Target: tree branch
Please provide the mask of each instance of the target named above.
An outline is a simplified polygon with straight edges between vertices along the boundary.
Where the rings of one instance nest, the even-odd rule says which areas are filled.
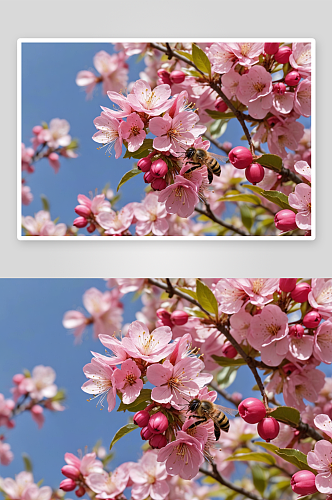
[[[209,204],[205,201],[206,210],[201,209],[197,207],[196,206],[195,211],[207,217],[213,221],[214,222],[228,229],[229,230],[234,232],[242,236],[249,236],[249,233],[237,228],[234,226],[223,221],[216,216],[215,215],[212,211]]]

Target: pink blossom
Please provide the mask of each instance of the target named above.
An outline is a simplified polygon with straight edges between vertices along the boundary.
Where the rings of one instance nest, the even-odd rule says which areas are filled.
[[[22,186],[22,204],[24,205],[28,205],[32,202],[34,198],[32,192],[31,194],[31,189],[29,186],[23,185]]]
[[[124,51],[127,56],[129,57],[133,55],[142,53],[143,52],[147,49],[147,43],[141,43],[137,42],[133,43],[127,43],[121,42],[123,43],[116,43],[115,46],[115,50],[120,51],[120,50]]]
[[[90,207],[91,211],[95,216],[99,214],[101,212],[111,212],[111,205],[109,201],[105,199],[105,194],[99,194],[101,195],[96,195],[91,201],[91,205]],[[78,196],[78,201],[80,201],[79,198]]]
[[[102,77],[103,87],[103,93],[105,94],[109,91],[114,91],[118,92],[126,88],[128,80],[128,66],[125,60],[125,55],[122,53],[111,55],[104,51],[99,51],[94,57],[93,62],[95,67]]]
[[[9,429],[11,426],[10,420],[12,416],[12,410],[14,409],[15,405],[14,401],[10,399],[5,399],[3,394],[0,393],[0,426],[6,425]]]
[[[291,336],[290,339],[289,350],[292,355],[297,359],[301,361],[308,360],[311,356],[313,352],[314,344],[314,340],[312,336],[306,335],[301,336],[303,337],[298,338],[295,336]]]
[[[114,373],[114,379],[116,386],[122,393],[122,400],[124,404],[129,404],[135,401],[139,395],[141,390],[143,387],[143,382],[140,377],[141,377],[141,373],[135,362],[130,359],[122,362],[121,369],[116,369]]]
[[[71,137],[68,133],[70,129],[70,126],[67,120],[63,119],[55,118],[51,120],[48,129],[45,129],[45,134],[47,134],[46,139],[47,145],[52,148],[56,149],[60,146],[65,147],[69,145],[71,141]]]
[[[156,364],[148,367],[147,372],[147,377],[149,381],[156,386],[152,391],[152,399],[160,403],[170,403],[177,409],[181,409],[182,405],[186,405],[186,399],[191,398],[198,394],[199,390],[211,380],[213,376],[206,374],[199,374],[204,367],[204,363],[200,360],[196,358],[184,358],[173,366],[167,359],[162,365]]]
[[[244,66],[249,67],[259,61],[259,56],[263,51],[264,47],[264,43],[255,43],[241,42],[239,43],[229,43],[228,46],[231,49],[238,59],[237,63]]]
[[[111,366],[119,365],[127,359],[128,359],[127,353],[123,346],[121,341],[114,337],[109,335],[99,335],[99,339],[102,344],[113,352],[115,356],[110,357],[101,355],[94,353],[93,352],[94,356],[98,357],[103,360],[103,362]]]
[[[322,388],[324,384],[325,376],[321,370],[307,368],[301,372],[295,371],[289,375],[285,381],[283,389],[283,394],[286,405],[294,407],[300,411],[304,411],[306,406],[302,399],[315,403],[318,400],[319,392]]]
[[[151,116],[157,116],[168,110],[171,106],[173,101],[168,98],[171,96],[171,90],[169,85],[165,84],[156,86],[152,91],[149,84],[143,80],[137,80],[133,86],[132,93],[128,95],[127,100],[133,109],[139,112],[143,112]]]
[[[129,327],[127,337],[123,338],[122,344],[129,356],[147,361],[151,363],[155,363],[168,356],[168,355],[174,348],[173,344],[169,344],[172,338],[172,333],[170,327],[163,327],[157,328],[150,333],[149,330],[145,324],[139,321],[134,321]]]
[[[287,114],[291,112],[293,108],[294,102],[294,93],[292,92],[286,92],[282,95],[276,94],[274,92],[273,97],[273,106],[276,110],[278,112],[283,114]]]
[[[32,159],[35,153],[34,149],[30,148],[26,148],[24,144],[22,142],[21,147],[21,155],[22,167],[22,171],[26,171],[30,173],[34,173],[34,167],[30,164],[32,163]]]
[[[301,139],[303,135],[304,125],[290,118],[288,122],[286,119],[283,123],[279,122],[271,129],[271,133],[267,137],[268,147],[271,154],[275,154],[283,158],[287,157],[286,147],[294,151],[296,150]]]
[[[315,333],[314,342],[314,354],[315,358],[321,362],[328,364],[332,364],[332,319],[329,319],[320,324]]]
[[[289,195],[288,200],[291,207],[295,208],[298,212],[296,215],[296,223],[299,228],[307,230],[311,228],[311,187],[306,184],[302,183],[296,186],[294,192]]]
[[[300,74],[304,77],[310,75],[311,71],[311,43],[292,43],[292,52],[289,59],[289,63],[293,68],[298,70]]]
[[[149,193],[140,205],[138,205],[134,212],[137,221],[136,228],[136,233],[140,236],[144,236],[151,233],[157,236],[162,236],[167,233],[169,225],[166,219],[167,214],[165,206],[158,201],[158,193]]]
[[[29,391],[32,399],[40,400],[44,398],[51,398],[55,396],[57,392],[57,386],[53,383],[56,377],[56,373],[51,367],[47,367],[42,365],[38,365],[32,369],[31,379],[28,381],[32,384],[32,388]]]
[[[120,293],[125,294],[136,291],[142,288],[145,282],[145,280],[141,278],[116,278],[115,280],[119,289]]]
[[[120,128],[123,139],[126,139],[128,143],[128,150],[131,152],[137,151],[142,144],[146,136],[144,129],[144,124],[143,122],[137,113],[132,113],[127,117],[127,121],[121,121]]]
[[[96,453],[92,452],[93,453],[88,453],[81,459],[70,453],[65,453],[65,462],[70,465],[76,468],[78,473],[82,474],[84,477],[88,477],[90,475],[94,473],[102,473],[103,469],[103,465],[101,461],[96,459]]]
[[[160,151],[168,151],[175,156],[181,156],[188,147],[188,146],[192,144],[199,135],[205,132],[206,127],[201,125],[196,125],[199,120],[199,116],[195,113],[191,111],[182,111],[172,118],[167,112],[163,117],[156,117],[151,119],[149,123],[150,132],[157,136],[153,142],[153,147]]]
[[[245,311],[245,307],[236,313],[231,316],[230,317],[231,335],[240,343],[246,341],[252,318],[251,314]]]
[[[22,496],[22,500],[50,500],[52,496],[52,490],[50,487],[46,486],[40,488],[35,484],[30,484],[32,485],[28,485]]]
[[[250,115],[256,118],[264,118],[271,107],[273,102],[272,89],[272,79],[271,74],[266,71],[262,66],[255,66],[251,68],[247,74],[242,75],[237,90],[237,97],[243,104],[247,105]]]
[[[332,444],[325,440],[321,440],[316,443],[314,450],[309,452],[307,457],[308,465],[314,469],[318,471],[318,473],[316,476],[315,483],[317,490],[321,493],[328,494],[332,494]]]
[[[10,464],[14,458],[14,454],[12,453],[10,445],[8,443],[4,443],[4,442],[0,440],[0,463],[5,466]],[[1,486],[1,480],[0,482],[0,488]]]
[[[37,424],[39,429],[42,428],[43,424],[44,424],[45,418],[43,414],[43,407],[40,405],[33,405],[31,409],[31,415],[33,419]]]
[[[0,478],[0,485],[1,489],[5,492],[8,497],[13,500],[22,500],[25,492],[29,485],[33,485],[33,475],[29,472],[23,471],[15,476],[15,480],[9,477],[4,479]]]
[[[311,306],[319,311],[323,318],[327,318],[331,315],[332,311],[332,279],[320,278],[313,278],[311,284],[311,290],[308,296],[308,300]]]
[[[50,219],[50,213],[42,210],[35,214],[35,219],[31,216],[22,217],[22,225],[27,231],[29,236],[62,236],[66,234],[67,229],[66,225],[62,223],[58,224],[54,224]]]
[[[129,228],[133,221],[134,213],[134,207],[131,203],[121,208],[119,212],[112,211],[108,213],[102,212],[97,215],[96,219],[102,228],[106,230],[104,234],[107,235],[120,235],[126,231]]]
[[[63,318],[62,322],[63,326],[67,329],[74,330],[73,334],[75,338],[75,343],[81,342],[82,335],[88,323],[88,318],[86,318],[84,314],[78,311],[71,310],[66,312]]]
[[[325,433],[328,437],[332,438],[332,422],[328,415],[324,414],[318,414],[314,419],[314,423],[316,427]]]
[[[239,83],[241,78],[241,75],[236,71],[232,68],[232,69],[223,75],[221,79],[222,83],[222,90],[226,96],[230,99],[231,99],[236,96],[238,88]]]
[[[288,316],[277,306],[272,304],[266,306],[259,315],[254,316],[251,321],[250,327],[248,333],[248,341],[253,347],[261,352],[261,357],[262,361],[270,366],[277,366],[284,358],[288,351],[289,344],[288,331]]]
[[[92,139],[96,142],[101,143],[108,146],[106,151],[110,151],[114,144],[115,154],[115,158],[117,159],[121,156],[122,150],[122,138],[119,120],[115,117],[111,116],[104,112],[102,112],[101,115],[94,120],[94,124],[98,130],[93,136]]]
[[[102,396],[100,403],[102,407],[105,396],[107,399],[109,412],[114,409],[116,401],[116,388],[114,378],[114,373],[112,368],[101,361],[99,359],[93,358],[90,363],[84,366],[83,371],[86,376],[89,380],[83,384],[82,389],[84,392],[95,395],[93,397]]]
[[[94,473],[89,475],[86,481],[91,490],[97,493],[96,498],[105,499],[111,499],[115,498],[123,492],[127,486],[128,480],[128,475],[124,468],[120,466],[112,472],[110,473],[103,471],[100,473]]]
[[[311,77],[301,81],[296,88],[294,100],[294,110],[303,116],[308,117],[311,115]]]
[[[96,75],[90,71],[85,70],[81,70],[77,75],[75,81],[78,86],[84,87],[88,97],[90,97],[98,81],[98,77],[96,77]]]
[[[209,49],[208,54],[209,59],[212,64],[212,71],[220,74],[224,73],[228,73],[231,69],[236,60],[235,53],[230,49],[230,44],[224,43],[213,43]]]
[[[151,450],[146,452],[136,465],[134,465],[130,470],[130,477],[133,482],[131,495],[134,500],[143,500],[149,497],[153,500],[162,500],[166,498],[169,492],[169,488],[167,478],[168,477],[165,465],[157,461],[158,453],[159,452]]]
[[[189,217],[193,212],[199,200],[197,193],[197,187],[190,181],[179,175],[175,178],[175,182],[160,192],[158,199],[159,202],[164,202],[168,213],[179,215],[181,217]]]
[[[250,302],[255,305],[262,306],[273,300],[273,294],[278,288],[279,281],[278,278],[251,278],[249,279],[239,279],[238,281],[247,295],[250,297]]]
[[[104,292],[104,293],[93,287],[86,291],[83,296],[83,303],[88,312],[91,314],[94,328],[94,336],[96,339],[99,334],[113,334],[114,330],[118,330],[121,328],[122,318],[122,311],[123,307],[118,298],[118,294],[116,290],[111,292],[109,291]],[[83,318],[81,318],[82,324],[83,322]]]
[[[243,304],[248,298],[248,296],[241,285],[238,279],[220,279],[216,285],[214,292],[219,305],[220,310],[225,313],[230,314],[236,313],[242,308]]]
[[[198,440],[182,431],[179,431],[175,440],[159,451],[158,458],[158,462],[165,462],[167,473],[171,475],[178,475],[184,479],[193,479],[198,474],[200,465],[204,462],[204,457],[202,451],[202,445]]]
[[[110,91],[107,94],[110,100],[116,104],[120,109],[110,109],[106,107],[101,106],[101,108],[105,113],[107,115],[114,117],[118,119],[126,117],[131,114],[133,110],[128,102],[126,97],[119,93]]]
[[[297,161],[294,166],[295,169],[297,173],[298,173],[303,177],[310,182],[311,182],[311,168],[306,161]]]

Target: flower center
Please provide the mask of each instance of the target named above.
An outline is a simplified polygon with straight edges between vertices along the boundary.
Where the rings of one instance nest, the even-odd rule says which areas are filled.
[[[258,92],[260,92],[265,88],[265,84],[257,82],[253,85],[254,89]]]
[[[241,53],[243,56],[247,56],[247,55],[250,51],[251,47],[251,44],[249,43],[245,43],[241,45]]]
[[[131,131],[132,135],[136,136],[140,134],[140,128],[136,125],[135,125],[131,127]]]
[[[306,50],[300,54],[300,56],[297,61],[298,64],[301,65],[309,63],[311,59],[311,52],[310,50]]]
[[[255,294],[259,294],[263,287],[264,283],[265,282],[261,279],[256,279],[258,280],[254,280],[253,284],[252,289]]]
[[[131,386],[135,384],[136,382],[136,376],[133,374],[127,374],[126,379],[126,383]]]
[[[268,325],[266,329],[267,329],[268,332],[272,335],[277,335],[280,330],[280,326],[279,325],[271,324],[272,325]]]

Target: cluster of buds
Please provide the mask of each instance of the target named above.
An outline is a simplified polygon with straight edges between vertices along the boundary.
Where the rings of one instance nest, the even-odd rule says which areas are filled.
[[[249,149],[242,146],[239,146],[234,148],[230,151],[228,156],[230,161],[235,168],[240,169],[245,169],[245,175],[248,181],[254,185],[260,182],[264,179],[265,172],[263,167],[258,163],[253,163],[253,157]]]
[[[92,234],[96,228],[94,216],[93,212],[91,211],[91,207],[92,201],[84,195],[79,195],[79,200],[80,204],[75,207],[75,211],[79,216],[73,222],[73,226],[80,228],[84,228],[89,224],[87,231]]]
[[[299,283],[297,285],[297,278],[281,278],[279,281],[279,287],[282,292],[286,293],[290,293],[290,297],[296,302],[301,303],[305,303],[308,299],[311,288],[309,284],[305,282]],[[322,318],[321,314],[315,309],[311,309],[310,311],[306,313],[302,320],[302,325],[300,324],[292,325],[289,330],[289,333],[297,337],[302,337],[304,333],[304,328],[313,329],[317,328],[321,322]]]
[[[248,423],[253,424],[257,424],[257,431],[261,438],[268,442],[274,439],[278,436],[280,427],[278,421],[273,417],[268,416],[265,406],[261,401],[255,398],[247,398],[241,402],[238,408],[239,413],[243,420]]]
[[[176,310],[171,313],[165,309],[161,308],[159,309],[158,309],[156,313],[162,325],[171,327],[176,326],[182,326],[186,324],[189,318],[189,314],[185,311],[181,310]]]
[[[177,70],[170,72],[164,69],[159,69],[157,73],[158,73],[159,80],[158,78],[158,84],[167,84],[171,86],[173,84],[180,84],[184,82],[186,75],[183,71]]]
[[[76,489],[75,493],[77,497],[83,497],[86,491],[84,479],[79,469],[73,465],[65,465],[61,470],[62,474],[68,478],[61,481],[59,488],[66,492],[72,491]]]
[[[156,449],[160,449],[166,446],[168,441],[164,433],[168,430],[169,424],[168,420],[164,413],[160,411],[151,415],[148,410],[152,408],[155,405],[150,405],[147,409],[137,412],[134,416],[133,420],[135,424],[141,427],[141,436],[143,440],[148,440],[150,447]]]
[[[137,167],[144,172],[144,180],[146,184],[151,184],[152,189],[156,191],[160,191],[166,188],[167,184],[165,177],[168,172],[168,167],[166,162],[160,157],[152,162],[152,159],[156,152],[152,152],[146,157],[139,160],[137,164]]]

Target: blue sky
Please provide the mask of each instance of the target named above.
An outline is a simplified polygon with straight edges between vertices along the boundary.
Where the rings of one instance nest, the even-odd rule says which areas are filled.
[[[40,195],[44,194],[50,202],[52,220],[58,218],[69,226],[76,216],[74,209],[77,204],[77,194],[83,194],[89,196],[89,192],[100,192],[108,182],[114,191],[124,173],[132,168],[134,161],[126,159],[115,160],[114,153],[110,159],[103,149],[98,151],[98,145],[91,138],[96,131],[92,121],[100,114],[100,106],[113,106],[107,96],[102,95],[100,86],[95,92],[92,100],[87,100],[84,90],[76,85],[75,78],[79,70],[93,70],[93,56],[102,49],[112,54],[114,45],[108,43],[23,43],[22,49],[22,140],[28,148],[32,134],[32,128],[44,121],[49,123],[52,118],[66,119],[71,125],[70,134],[79,140],[79,157],[75,159],[61,158],[61,169],[56,175],[45,158],[35,165],[35,173],[27,176],[27,182],[35,198],[31,204],[23,207],[23,215],[32,215],[42,209]],[[145,185],[141,175],[132,179],[121,188],[121,198],[118,208],[132,201],[142,201]],[[224,135],[220,138],[221,142],[228,140],[236,145],[243,134],[239,124],[232,119]],[[129,81],[135,81],[145,66],[143,61],[137,63],[137,56],[132,56],[129,60]],[[222,153],[212,145],[211,152]],[[88,234],[85,229],[80,230],[80,234]],[[309,122],[307,119],[303,122],[308,126]]]

